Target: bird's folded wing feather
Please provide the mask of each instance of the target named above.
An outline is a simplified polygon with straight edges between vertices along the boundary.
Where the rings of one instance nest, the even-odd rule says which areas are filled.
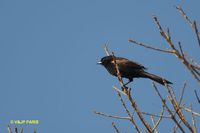
[[[130,68],[135,69],[146,69],[144,66],[140,64],[129,60],[124,58],[118,58],[120,59],[116,59],[116,63],[121,66],[123,67],[124,65],[125,68],[129,68],[130,70]]]

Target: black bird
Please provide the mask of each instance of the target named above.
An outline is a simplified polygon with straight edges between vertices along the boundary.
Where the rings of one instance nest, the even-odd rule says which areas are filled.
[[[134,78],[148,78],[157,82],[163,85],[165,84],[163,83],[172,84],[171,82],[163,78],[153,74],[149,73],[145,71],[146,68],[142,65],[135,62],[129,60],[125,58],[119,57],[115,57],[111,55],[110,56],[106,56],[102,58],[100,62],[97,63],[100,64],[104,66],[111,75],[117,76],[117,73],[115,65],[114,60],[115,59],[117,65],[122,78],[126,78],[129,79],[129,82],[124,85],[126,85],[134,80],[132,79]]]

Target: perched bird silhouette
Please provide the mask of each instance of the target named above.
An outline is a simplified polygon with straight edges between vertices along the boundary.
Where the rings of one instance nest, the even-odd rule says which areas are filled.
[[[168,84],[172,84],[171,82],[163,78],[153,74],[149,73],[145,71],[146,68],[142,65],[135,62],[129,60],[125,58],[119,57],[115,57],[111,55],[110,56],[106,56],[102,58],[100,62],[97,63],[100,64],[104,66],[111,75],[117,76],[117,73],[114,61],[115,60],[118,67],[118,69],[122,78],[126,78],[130,81],[125,84],[126,85],[134,80],[132,79],[134,78],[148,78],[162,85],[164,85],[164,83]]]

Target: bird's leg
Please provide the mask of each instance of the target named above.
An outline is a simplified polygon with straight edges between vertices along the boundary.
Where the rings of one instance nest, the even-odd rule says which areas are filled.
[[[129,81],[128,82],[123,85],[125,86],[129,84],[129,83],[133,81],[133,79],[129,79]]]
[[[133,81],[128,81],[128,82],[123,85],[125,86],[127,85],[131,82]]]
[[[123,85],[122,90],[123,92],[124,90],[126,94],[129,94],[131,89],[130,87],[130,89],[125,85],[128,85],[131,81],[132,83],[133,79],[129,79],[129,81]],[[124,89],[125,87],[125,91]]]

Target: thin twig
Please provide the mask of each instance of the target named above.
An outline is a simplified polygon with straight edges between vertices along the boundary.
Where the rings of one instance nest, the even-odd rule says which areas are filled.
[[[178,42],[178,44],[181,54],[182,58],[185,60],[184,54],[182,49],[181,42]]]
[[[192,29],[195,33],[199,46],[200,46],[200,33],[198,31],[197,24],[196,26],[196,21],[191,22],[193,21],[189,19],[189,18],[184,11],[181,6],[176,6],[176,8],[182,15],[185,19],[190,25]]]
[[[122,91],[116,87],[114,86],[113,85],[113,89],[126,96],[128,95],[123,91]]]
[[[178,125],[176,123],[173,129],[173,133],[177,133],[176,132],[178,128]],[[181,124],[182,121],[179,119],[178,123]]]
[[[139,118],[142,123],[146,128],[148,131],[148,132],[152,132],[151,126],[147,123],[143,117],[141,112],[137,106],[137,105],[133,99],[130,92],[131,90],[130,88],[128,91],[128,89],[123,82],[118,66],[115,59],[114,53],[112,53],[113,57],[114,65],[115,63],[115,68],[117,72],[117,76],[122,88],[122,92],[123,90],[127,95],[127,97],[133,108],[136,112]],[[120,94],[119,92],[116,93]]]
[[[171,118],[176,124],[183,133],[185,133],[184,129],[183,128],[178,122],[175,116],[175,114],[174,116],[171,110],[167,105],[166,102],[161,95],[156,86],[154,82],[153,81],[153,86],[157,93],[157,94],[161,100],[163,104],[163,105],[167,110],[168,112],[171,116]]]
[[[111,115],[100,112],[94,111],[95,114],[100,115],[106,117],[117,119],[121,119],[130,120],[130,118],[128,117],[124,117]]]
[[[107,42],[104,46],[104,50],[107,56],[111,55],[110,54],[108,48],[108,44]]]
[[[191,112],[192,117],[192,121],[194,133],[197,133],[196,122],[195,118],[193,113]],[[192,111],[192,105],[191,103],[190,108]]]
[[[174,53],[173,53],[178,59],[182,61],[182,62],[187,68],[191,73],[193,77],[197,80],[198,83],[200,83],[200,77],[199,77],[200,75],[198,71],[192,67],[192,65],[181,55],[184,55],[183,52],[181,53],[178,51],[171,40],[171,37],[167,34],[166,34],[161,26],[159,21],[158,20],[156,16],[153,16],[153,19],[155,22],[161,35],[166,41],[169,45]],[[179,42],[179,46],[181,49],[181,45]]]
[[[112,122],[112,127],[115,129],[116,133],[120,133],[114,122]]]
[[[183,97],[185,90],[186,86],[186,82],[185,82],[182,89],[180,98],[179,103],[179,108],[182,102]]]
[[[131,122],[138,133],[140,133],[140,131],[137,125],[133,119],[131,114],[126,106],[126,105],[123,99],[122,98],[121,94],[117,91],[116,91],[119,99],[122,105],[126,112],[129,117],[130,122]]]
[[[155,124],[154,116],[150,116],[150,117],[152,121],[154,129],[153,127],[152,132],[157,133],[158,133],[157,129],[154,127],[156,127]]]
[[[148,132],[152,132],[152,130],[151,126],[147,123],[143,117],[143,116],[139,108],[138,108],[136,103],[133,99],[131,95],[130,90],[128,94],[127,93],[128,97],[129,101],[130,101],[131,105],[136,112],[139,118],[142,123],[146,128],[148,131]]]
[[[174,53],[174,51],[170,50],[165,50],[157,48],[155,48],[153,47],[140,42],[135,41],[137,40],[129,39],[129,42],[142,46],[146,48],[150,49],[161,52],[168,53]]]
[[[200,113],[198,113],[186,107],[182,106],[180,107],[187,111],[191,113],[194,113],[192,114],[200,117]]]
[[[194,31],[196,35],[197,40],[200,47],[200,33],[198,31],[197,24],[196,26],[196,21],[193,22]]]
[[[193,77],[197,80],[198,83],[200,83],[200,72],[197,71],[200,69],[196,70],[196,68],[200,68],[198,66],[190,64],[185,58],[184,56],[185,54],[182,49],[182,47],[180,43],[179,41],[179,43],[180,53],[176,48],[173,43],[171,39],[170,33],[169,31],[169,27],[166,34],[165,32],[160,24],[160,23],[155,15],[154,17],[153,15],[153,19],[156,24],[161,35],[166,41],[169,45],[171,49],[172,50],[165,50],[156,48],[145,44],[140,42],[138,42],[132,39],[129,39],[129,42],[142,46],[146,48],[161,52],[166,53],[174,54],[178,59],[182,61],[182,62],[187,68],[191,73]]]
[[[193,133],[194,133],[194,131],[190,124],[188,122],[183,114],[181,109],[178,104],[175,100],[169,97],[168,96],[169,101],[170,101],[174,108],[175,111],[176,109],[176,115],[177,113],[179,117],[182,121],[185,126]]]
[[[171,48],[174,53],[174,55],[177,51],[177,50],[173,44],[171,40],[170,34],[166,34],[160,24],[160,22],[159,22],[157,17],[155,16],[152,17],[157,26],[160,33],[163,38],[167,41]]]
[[[128,92],[127,88],[124,83],[122,79],[121,74],[119,70],[118,65],[116,62],[114,54],[114,52],[112,52],[113,59],[115,67],[117,73],[117,77],[120,83],[122,90],[123,91],[125,91],[125,94],[127,90]]]
[[[182,15],[185,19],[191,26],[192,28],[192,22],[183,10],[181,6],[176,6],[176,8]]]
[[[189,56],[187,53],[184,53],[184,56],[193,64],[193,68],[194,67],[199,70],[200,70],[200,64],[195,61],[195,60],[190,57]]]
[[[156,129],[159,124],[161,121],[163,117],[164,111],[164,107],[163,105],[161,112],[160,117],[156,123],[155,125],[154,123],[154,126],[152,130],[153,133],[154,129],[157,133]]]
[[[197,93],[196,89],[195,88],[194,92],[197,100],[200,105],[200,99]]]
[[[167,116],[161,115],[163,116],[159,115],[146,112],[141,112],[142,114],[152,116],[157,117],[161,118],[159,117],[171,119],[171,116]]]

